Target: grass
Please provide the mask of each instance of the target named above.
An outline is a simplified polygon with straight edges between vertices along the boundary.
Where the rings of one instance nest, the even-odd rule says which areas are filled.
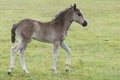
[[[0,0],[0,80],[119,80],[120,78],[120,44],[120,35],[120,13],[120,4],[119,6],[120,1],[118,0],[91,0],[93,1],[85,0],[62,0],[64,1],[58,0],[5,0]],[[64,70],[65,69],[66,55],[65,51],[60,48],[59,51],[59,55],[57,61],[57,68],[58,72],[57,75],[53,75],[53,72],[51,71],[52,57],[52,45],[43,43],[33,40],[29,45],[25,54],[27,66],[29,71],[30,71],[30,75],[29,76],[27,75],[22,71],[20,62],[19,58],[19,54],[16,55],[16,63],[15,61],[16,66],[15,69],[11,75],[7,75],[7,71],[10,65],[10,50],[12,45],[10,42],[10,30],[13,24],[25,18],[30,18],[42,21],[47,21],[51,20],[54,16],[56,14],[63,10],[69,6],[69,4],[74,4],[72,3],[77,3],[77,7],[81,9],[88,22],[88,27],[84,28],[80,25],[76,23],[72,24],[67,37],[65,41],[69,46],[71,49],[71,66],[70,71],[66,74]]]

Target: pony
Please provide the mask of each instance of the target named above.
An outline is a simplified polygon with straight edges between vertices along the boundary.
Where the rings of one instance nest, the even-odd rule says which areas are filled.
[[[70,67],[70,49],[64,41],[67,35],[67,31],[69,30],[70,26],[71,25],[73,21],[77,22],[77,23],[82,25],[83,27],[87,26],[87,22],[84,18],[82,13],[81,12],[76,6],[76,4],[73,4],[68,8],[64,10],[57,15],[56,16],[53,20],[46,22],[41,22],[36,20],[30,19],[26,19],[22,20],[19,22],[13,25],[12,29],[11,30],[11,42],[14,43],[15,41],[15,36],[17,36],[19,41],[17,45],[13,46],[12,45],[11,52],[11,63],[10,67],[8,71],[8,74],[11,74],[12,70],[14,69],[15,55],[19,50],[20,52],[20,58],[22,66],[23,71],[27,73],[29,73],[29,72],[26,67],[24,56],[24,54],[28,44],[34,39],[38,41],[49,43],[52,43],[53,45],[53,56],[52,65],[52,69],[54,73],[57,73],[56,68],[56,61],[58,53],[58,49],[60,45],[66,52],[67,53],[66,70],[67,71],[68,71]]]

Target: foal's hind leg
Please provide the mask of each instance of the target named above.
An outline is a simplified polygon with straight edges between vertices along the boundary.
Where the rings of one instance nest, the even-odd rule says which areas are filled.
[[[11,52],[11,65],[8,71],[8,74],[10,74],[14,68],[14,63],[15,55],[20,48],[18,43],[17,45],[12,47]]]
[[[56,41],[52,44],[54,45],[53,54],[53,62],[52,67],[54,74],[58,73],[56,71],[56,63],[58,51],[58,48],[60,44],[60,41]]]
[[[11,52],[11,65],[8,71],[8,74],[10,74],[14,68],[15,56],[15,55],[20,49],[21,54],[23,54],[25,50],[26,49],[24,49],[26,45],[21,41],[19,41],[19,43],[15,46],[12,47]],[[21,55],[23,58],[25,57]],[[22,59],[23,61],[25,60],[23,59]],[[28,72],[27,69],[26,72]]]
[[[26,48],[26,46],[20,49],[20,58],[22,66],[23,71],[27,73],[29,73],[26,67],[25,60],[24,59],[24,55]]]
[[[70,63],[70,48],[66,45],[64,41],[62,42],[60,43],[62,44],[60,44],[63,49],[67,52],[67,58],[66,67],[66,71],[70,70],[69,69]]]

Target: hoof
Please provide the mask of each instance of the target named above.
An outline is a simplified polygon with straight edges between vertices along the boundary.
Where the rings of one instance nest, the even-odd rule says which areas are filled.
[[[70,68],[70,64],[66,64],[66,68],[65,71],[68,72]]]
[[[23,70],[24,72],[28,74],[29,74],[29,71],[24,69]]]
[[[10,75],[12,73],[8,71],[8,75]]]
[[[70,71],[68,70],[70,69],[65,69],[66,72]]]
[[[57,71],[54,69],[52,69],[53,73],[56,74],[57,74]]]

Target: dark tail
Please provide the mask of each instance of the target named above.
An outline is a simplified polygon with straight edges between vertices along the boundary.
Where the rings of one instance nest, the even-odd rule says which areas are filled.
[[[14,24],[11,30],[11,42],[14,43],[15,42],[15,38],[16,34],[15,31],[17,27],[17,24]]]

